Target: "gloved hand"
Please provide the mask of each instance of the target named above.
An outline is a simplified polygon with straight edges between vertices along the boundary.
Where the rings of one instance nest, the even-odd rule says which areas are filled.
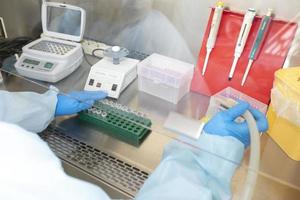
[[[248,126],[246,121],[239,123],[233,121],[238,117],[245,113],[246,109],[250,111],[256,121],[258,130],[260,132],[265,132],[268,128],[268,123],[266,118],[264,114],[257,110],[251,107],[248,103],[244,102],[240,102],[240,103],[233,107],[227,110],[218,113],[205,125],[204,130],[206,133],[215,135],[226,136],[230,136],[234,137],[243,143],[246,149],[250,143],[250,138]]]
[[[57,97],[57,103],[55,112],[55,116],[58,116],[69,115],[77,113],[81,111],[89,108],[94,104],[95,100],[99,100],[104,98],[108,95],[104,92],[98,91],[81,91],[77,92],[72,92],[67,95],[58,94]]]

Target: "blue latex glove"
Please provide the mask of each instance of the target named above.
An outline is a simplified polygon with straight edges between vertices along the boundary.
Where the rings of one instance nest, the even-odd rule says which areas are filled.
[[[81,111],[89,108],[94,104],[95,100],[99,100],[104,98],[108,95],[104,92],[98,91],[81,91],[77,92],[72,92],[67,95],[58,94],[57,97],[57,103],[55,112],[55,116],[58,116],[69,115],[77,113]]]
[[[244,102],[240,102],[240,103],[233,107],[227,110],[222,111],[217,114],[205,125],[204,130],[206,133],[215,135],[226,136],[230,136],[234,137],[243,143],[246,149],[250,143],[250,138],[248,126],[246,121],[239,123],[233,121],[238,117],[245,113],[246,109],[250,111],[256,121],[258,130],[260,132],[265,132],[268,128],[268,123],[266,118],[264,114],[257,110],[251,107],[248,103]]]

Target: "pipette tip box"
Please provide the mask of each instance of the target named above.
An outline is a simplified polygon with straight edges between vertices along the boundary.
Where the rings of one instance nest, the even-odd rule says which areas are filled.
[[[180,101],[181,98],[189,92],[194,70],[194,65],[172,58],[168,57],[158,54],[153,54],[138,64],[138,86],[139,90],[170,102],[176,104]]]
[[[206,116],[212,116],[223,109],[221,103],[222,102],[227,101],[236,102],[241,101],[245,101],[249,103],[253,108],[257,109],[263,113],[266,113],[268,106],[268,105],[261,102],[231,87],[228,87],[218,92],[211,97],[208,109],[206,113]]]

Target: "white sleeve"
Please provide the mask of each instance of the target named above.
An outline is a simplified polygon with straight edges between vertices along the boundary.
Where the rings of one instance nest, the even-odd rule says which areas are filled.
[[[162,161],[144,184],[142,188],[137,195],[136,200],[150,200],[154,199],[175,200],[189,199],[214,200],[227,200],[231,199],[231,179],[236,169],[239,165],[243,157],[244,147],[243,143],[232,137],[224,137],[216,135],[202,134],[197,142],[192,142],[187,139],[186,141],[182,140],[182,143],[178,141],[174,141],[167,145],[165,148]],[[193,146],[185,145],[187,144],[191,144]]]
[[[37,134],[29,132],[15,125],[2,122],[0,122],[0,137],[1,135],[0,144],[1,170],[0,171],[0,199],[19,200],[69,200],[108,200],[109,198],[103,190],[94,185],[69,176],[64,171],[60,161],[49,148],[47,144],[39,138]]]
[[[56,107],[57,99],[57,91],[52,89],[42,94],[31,92],[16,92],[0,91],[0,121],[2,121],[17,124],[22,127],[29,131],[35,132],[39,132],[45,129],[49,124],[53,120]]]

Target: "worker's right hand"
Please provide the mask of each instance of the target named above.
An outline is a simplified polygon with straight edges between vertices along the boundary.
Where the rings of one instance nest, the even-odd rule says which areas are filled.
[[[266,118],[264,114],[257,110],[251,107],[248,103],[244,102],[240,102],[240,103],[227,110],[218,113],[209,121],[207,123],[204,128],[204,132],[208,134],[218,135],[223,136],[230,136],[234,137],[243,143],[246,149],[250,143],[250,138],[248,125],[246,121],[239,123],[234,120],[241,116],[248,110],[250,111],[256,121],[257,127],[259,132],[265,132],[268,128],[268,123]]]
[[[57,97],[57,103],[55,112],[55,116],[59,116],[75,114],[81,111],[89,108],[93,105],[96,100],[104,99],[107,95],[107,93],[100,91],[80,91],[78,92],[72,92],[66,95],[62,94],[58,94]]]

